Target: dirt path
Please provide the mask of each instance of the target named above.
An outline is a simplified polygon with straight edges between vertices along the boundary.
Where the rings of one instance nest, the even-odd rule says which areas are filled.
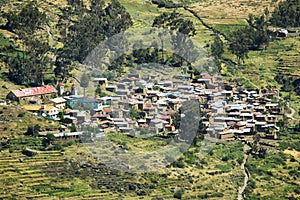
[[[292,112],[290,113],[285,113],[287,117],[293,120],[297,120],[293,117],[295,113],[296,112],[295,109],[293,109],[290,105],[288,101],[287,104],[288,109]]]
[[[244,176],[244,183],[242,187],[239,187],[238,191],[238,195],[237,199],[239,200],[243,200],[244,199],[243,197],[243,193],[246,187],[247,187],[248,181],[250,177],[250,174],[248,170],[245,166],[246,163],[249,155],[248,156],[247,152],[249,148],[247,144],[245,144],[244,147],[244,157],[243,161],[241,165],[241,168],[243,172]]]

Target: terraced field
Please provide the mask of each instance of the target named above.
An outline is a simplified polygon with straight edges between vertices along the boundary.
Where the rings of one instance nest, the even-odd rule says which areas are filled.
[[[221,160],[224,152],[227,154],[237,147],[236,145],[229,147],[216,146],[213,157],[203,157],[200,152],[198,154],[196,148],[190,149],[188,154],[182,158],[185,167],[170,166],[164,169],[154,172],[149,172],[138,174],[131,174],[106,167],[93,158],[93,155],[84,147],[80,144],[75,144],[65,149],[65,151],[39,151],[34,157],[29,157],[22,154],[21,150],[26,146],[22,145],[10,150],[6,149],[0,153],[0,199],[55,199],[59,198],[70,199],[116,199],[120,198],[127,199],[151,199],[156,197],[172,199],[175,192],[180,189],[184,190],[183,197],[196,199],[200,195],[211,196],[213,200],[221,196],[227,199],[233,199],[237,194],[236,188],[242,183],[242,174],[236,161],[236,158],[242,157],[242,151],[236,151],[238,157],[232,157],[227,163]],[[29,146],[32,149],[39,147]],[[129,138],[126,142],[130,143]]]

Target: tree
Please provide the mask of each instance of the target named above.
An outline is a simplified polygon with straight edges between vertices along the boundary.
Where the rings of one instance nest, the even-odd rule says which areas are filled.
[[[247,58],[248,58],[249,46],[251,43],[251,42],[248,35],[249,31],[249,27],[246,27],[242,28],[232,32],[230,35],[229,40],[229,50],[237,57],[238,63],[239,64],[240,64],[242,60],[244,63],[244,59]]]
[[[4,14],[7,20],[5,27],[8,30],[17,33],[21,39],[23,35],[32,35],[36,29],[46,22],[46,14],[39,11],[37,5],[35,1],[32,1],[24,5],[21,10],[18,14],[14,11],[9,12]]]
[[[88,75],[84,72],[82,76],[81,77],[80,82],[80,86],[84,88],[84,96],[86,96],[86,92],[85,94],[86,90],[87,86],[88,88],[89,83],[89,79],[90,79]]]
[[[180,127],[181,117],[180,113],[176,113],[171,115],[173,123],[176,129],[178,129]]]
[[[55,139],[55,138],[53,134],[49,134],[49,132],[44,139],[43,137],[42,144],[45,148],[46,147],[50,145]]]
[[[172,58],[171,62],[175,65],[179,65],[182,66],[184,61],[183,57],[188,58],[190,58],[192,54],[190,53],[192,52],[194,48],[193,43],[189,40],[189,36],[190,38],[196,34],[196,30],[194,25],[192,21],[189,20],[184,18],[178,13],[175,10],[171,13],[163,13],[155,18],[152,25],[154,27],[168,29],[173,31],[171,37],[172,39],[172,43],[174,50],[180,54],[180,56],[174,53],[172,54]],[[159,36],[161,40],[162,58],[160,62],[165,63],[164,54],[164,40],[163,36],[166,34],[170,34],[163,31],[159,34]],[[189,48],[186,47],[189,46]]]
[[[139,117],[138,109],[137,111],[134,107],[130,109],[130,111],[129,115],[132,120],[138,119]]]
[[[8,55],[5,60],[8,66],[9,71],[8,75],[11,81],[18,84],[32,84],[38,86],[42,84],[44,79],[44,75],[47,70],[51,67],[52,63],[48,53],[50,49],[47,43],[40,42],[39,40],[33,39],[28,38],[24,44],[26,48],[20,55],[20,53],[15,56],[13,55]]]
[[[288,0],[284,1],[281,1],[275,9],[271,17],[270,22],[274,25],[282,27],[286,27],[290,26],[295,27],[299,27],[300,25],[300,1],[298,0]]]
[[[100,85],[98,85],[95,91],[95,97],[103,95],[102,94],[102,90]]]
[[[70,50],[62,49],[57,52],[57,56],[55,61],[54,63],[55,67],[54,71],[55,77],[59,79],[59,80],[63,82],[67,79],[71,77],[72,77],[71,71],[74,69],[74,65],[72,60],[68,58],[68,52],[72,51]]]
[[[268,30],[267,25],[267,21],[265,16],[263,15],[259,16],[255,16],[252,14],[250,14],[247,20],[249,27],[248,31],[249,37],[252,43],[251,44],[250,48],[254,49],[258,49],[262,48],[263,45],[267,46],[269,42],[269,36],[267,30]]]
[[[4,17],[6,17],[7,21],[6,25],[3,27],[17,34],[22,43],[22,51],[18,50],[18,53],[14,47],[9,49],[10,54],[7,55],[5,59],[9,69],[9,78],[14,82],[18,84],[27,84],[42,85],[44,78],[44,74],[47,70],[47,69],[51,64],[51,60],[48,54],[50,50],[49,44],[36,38],[36,30],[41,28],[42,26],[46,24],[46,14],[39,11],[37,3],[34,1],[24,4],[19,13],[12,11],[4,14]]]
[[[224,48],[223,41],[219,38],[221,37],[216,37],[215,36],[214,41],[211,45],[211,50],[212,54],[216,59],[220,59],[222,55],[224,52]]]
[[[40,130],[40,126],[37,124],[33,126],[28,126],[27,130],[25,134],[25,135],[36,136],[37,136]]]
[[[71,12],[70,9],[65,9],[63,14],[68,20],[70,13],[80,19],[77,21],[72,21],[72,25],[68,25],[63,19],[60,24],[62,26],[66,25],[65,29],[62,29],[64,37],[60,40],[64,43],[64,51],[71,51],[69,55],[69,59],[75,60],[82,63],[88,54],[102,41],[106,38],[121,32],[129,28],[132,24],[131,18],[129,14],[125,10],[125,9],[118,1],[114,0],[110,3],[104,8],[105,4],[101,1],[97,0],[93,0],[91,3],[91,7],[92,8],[88,9],[83,6],[78,7],[77,11]]]

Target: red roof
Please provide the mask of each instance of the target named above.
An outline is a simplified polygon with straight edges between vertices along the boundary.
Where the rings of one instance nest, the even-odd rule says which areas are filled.
[[[110,109],[103,109],[103,112],[107,113],[111,113],[113,111]]]
[[[107,114],[106,114],[95,114],[91,117],[96,118],[107,118],[111,116]]]
[[[203,73],[202,75],[201,73],[201,77],[204,79],[210,79],[214,77],[208,74]]]
[[[169,115],[176,114],[178,112],[173,110],[169,110],[161,113],[164,115]]]
[[[171,119],[171,116],[162,116],[159,118],[167,120],[165,119]]]
[[[24,97],[40,95],[46,94],[57,93],[57,92],[56,88],[50,85],[51,86],[44,86],[32,88],[28,88],[24,89],[13,90],[11,91],[15,96],[19,98]]]

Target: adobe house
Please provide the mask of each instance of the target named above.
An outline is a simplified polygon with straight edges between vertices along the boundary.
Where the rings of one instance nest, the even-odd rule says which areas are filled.
[[[50,100],[56,108],[57,108],[61,111],[65,109],[66,108],[66,104],[67,100],[63,98],[59,97],[60,98],[55,98]]]
[[[108,82],[107,78],[94,78],[94,80],[93,81],[97,84],[101,86],[99,87],[103,90],[104,90],[108,83]]]
[[[217,133],[217,138],[220,139],[226,139],[234,137],[234,135],[233,131],[232,131],[228,130],[230,131],[221,132]]]
[[[175,131],[175,126],[171,124],[165,124],[164,127],[164,131],[168,132],[172,132]]]
[[[52,119],[57,117],[58,113],[59,113],[59,109],[52,105],[25,105],[27,106],[23,106],[23,109],[28,111],[36,113],[45,117],[48,117]]]
[[[72,132],[68,133],[61,133],[53,134],[56,140],[61,140],[74,139],[78,139],[82,134],[83,136],[83,132]]]
[[[50,85],[49,86],[45,86],[30,88],[23,89],[13,90],[9,92],[6,98],[11,100],[16,101],[20,103],[27,103],[32,102],[37,103],[41,103],[43,99],[49,99],[57,95],[57,91],[56,88]]]

